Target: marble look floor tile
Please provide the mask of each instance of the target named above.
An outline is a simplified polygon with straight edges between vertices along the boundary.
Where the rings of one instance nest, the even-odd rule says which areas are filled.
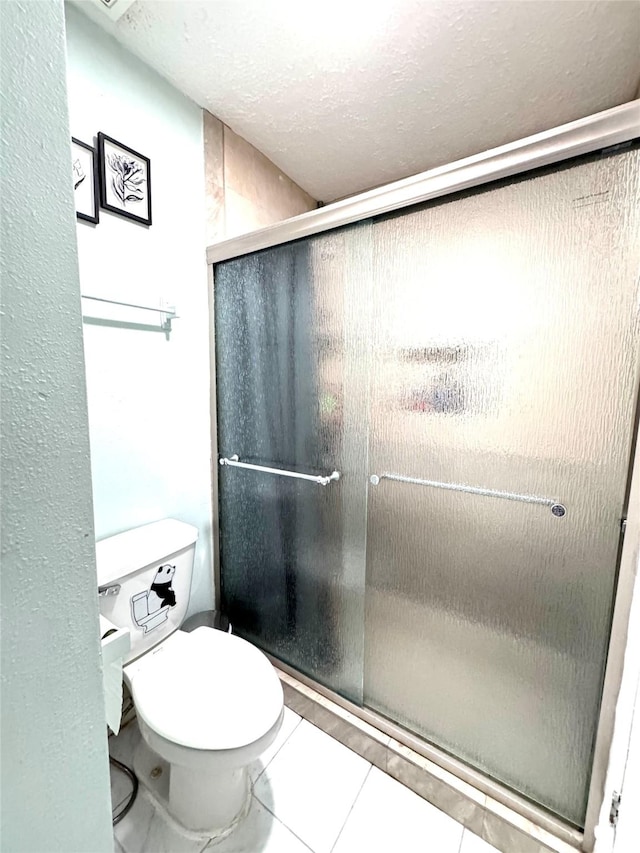
[[[575,846],[570,844],[516,812],[504,804],[490,797],[486,797],[486,823],[489,827],[497,825],[498,819],[502,819],[506,826],[529,836],[540,844],[540,849],[545,851],[550,850],[556,853],[575,853]],[[483,829],[482,833],[483,837],[488,837]]]
[[[485,815],[482,833],[483,838],[503,853],[544,853],[550,853],[550,848],[543,845],[534,838],[510,824],[488,810]]]
[[[282,681],[283,694],[284,694],[285,705],[304,718],[306,718],[314,712],[316,702],[303,694],[286,682]]]
[[[111,790],[111,795],[112,811],[115,813],[119,811],[121,806],[129,799],[133,789],[133,785],[128,776],[116,767],[110,764]]]
[[[176,824],[157,810],[142,786],[132,809],[114,829],[116,839],[126,853],[201,853],[208,840],[206,837],[191,838],[181,832]]]
[[[118,735],[111,735],[108,740],[109,752],[113,757],[130,766],[133,758],[134,751],[141,736],[136,718],[121,730]]]
[[[404,853],[459,853],[463,830],[462,826],[400,783],[373,767],[367,778],[334,848],[334,853],[368,853],[375,850],[385,851],[400,850]]]
[[[387,758],[387,773],[391,776],[457,821],[479,834],[482,832],[485,812],[480,802],[470,799],[459,791],[453,788],[428,772],[422,767],[395,752],[389,751]]]
[[[309,853],[310,849],[265,808],[257,799],[253,796],[250,811],[245,819],[234,832],[224,839],[211,841],[205,849],[208,853],[303,853]]]
[[[262,756],[249,767],[249,774],[253,782],[257,781],[263,771],[279,751],[301,721],[301,717],[289,708],[285,706],[283,722],[280,730],[274,742],[265,752]]]
[[[477,835],[469,830],[465,829],[463,835],[462,844],[459,853],[499,853],[499,851],[494,847]]]
[[[379,737],[375,738],[370,733],[355,725],[353,715],[341,709],[341,713],[336,713],[335,709],[329,708],[319,702],[311,700],[303,716],[310,722],[373,764],[384,770],[386,769],[387,755],[387,744],[390,738]]]
[[[303,719],[261,776],[254,790],[255,796],[295,834],[316,853],[329,853],[358,794],[371,765],[362,758]]]
[[[305,685],[295,681],[292,677],[280,672],[286,704],[300,713],[300,715],[382,770],[386,770],[387,748],[391,738],[338,705]]]
[[[326,731],[346,746],[380,769],[386,772],[388,750],[385,742],[373,737],[368,733],[359,729],[349,721],[337,717],[326,726],[320,726]]]
[[[135,749],[140,739],[140,734],[136,721],[130,724],[117,736],[111,736],[108,742],[110,755],[128,766],[132,768]],[[132,788],[132,784],[128,776],[116,767],[110,763],[111,794],[112,810],[117,809],[130,795]]]
[[[388,744],[390,753],[403,757],[419,768],[426,771],[430,776],[440,781],[462,794],[468,799],[484,807],[487,799],[486,795],[422,755],[416,752],[398,741],[391,739]]]

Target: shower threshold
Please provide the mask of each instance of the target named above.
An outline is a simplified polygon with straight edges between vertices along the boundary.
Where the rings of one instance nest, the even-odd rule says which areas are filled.
[[[392,722],[377,712],[357,705],[272,656],[268,655],[279,674],[288,707],[408,787],[494,846],[506,853],[549,853],[574,853],[585,848],[583,833],[502,785]]]

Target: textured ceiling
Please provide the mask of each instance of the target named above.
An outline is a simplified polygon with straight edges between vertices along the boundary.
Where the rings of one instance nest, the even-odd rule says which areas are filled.
[[[312,5],[304,0],[161,0],[137,0],[115,25],[99,12],[90,15],[126,47],[263,152],[315,198],[327,201],[394,180],[631,100],[636,94],[640,78],[640,2],[539,2],[458,2],[454,0],[326,0]]]

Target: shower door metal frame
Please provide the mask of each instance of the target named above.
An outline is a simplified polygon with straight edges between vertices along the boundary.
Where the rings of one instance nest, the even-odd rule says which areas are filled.
[[[601,150],[613,148],[640,137],[640,99],[590,116],[331,204],[262,229],[214,244],[207,249],[210,288],[211,368],[212,489],[214,556],[214,587],[216,608],[220,602],[220,578],[218,498],[218,452],[213,311],[216,263],[307,237],[386,213],[476,187]],[[636,453],[630,464],[626,515],[629,519],[619,556],[618,573],[602,697],[594,749],[584,832],[582,836],[573,827],[516,795],[511,790],[409,733],[369,709],[357,706],[298,673],[296,677],[306,681],[362,718],[384,730],[393,728],[393,736],[490,796],[584,850],[592,851],[595,843],[595,832],[606,796],[612,793],[605,788],[614,728],[616,703],[621,685],[630,611],[640,544],[640,454]]]

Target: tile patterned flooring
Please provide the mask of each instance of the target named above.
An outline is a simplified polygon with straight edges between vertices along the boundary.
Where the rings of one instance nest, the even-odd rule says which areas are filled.
[[[133,808],[115,828],[115,853],[284,853],[437,853],[497,853],[496,849],[397,781],[339,742],[286,707],[284,723],[275,743],[250,769],[253,791],[249,813],[237,829],[226,838],[211,840],[186,834],[163,813],[156,809],[142,785]],[[135,721],[110,740],[110,754],[131,766],[135,747],[140,736]],[[115,809],[127,798],[130,787],[128,779],[112,767],[112,800]]]

